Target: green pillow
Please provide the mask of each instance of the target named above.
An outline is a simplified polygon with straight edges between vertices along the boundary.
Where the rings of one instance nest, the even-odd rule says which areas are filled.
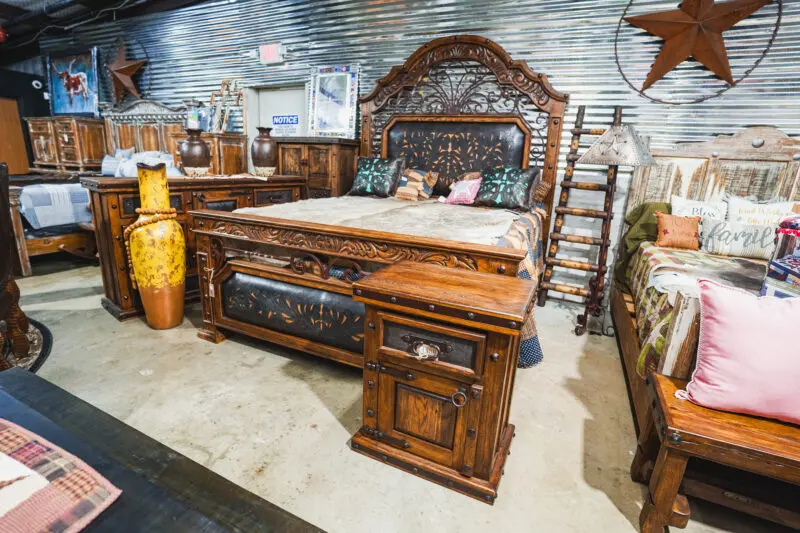
[[[530,191],[533,184],[537,181],[540,170],[536,167],[525,169],[501,167],[482,172],[480,187],[473,205],[480,205],[494,207],[500,207],[512,209],[530,208]]]
[[[350,195],[388,197],[394,193],[405,165],[405,161],[401,159],[363,158],[358,158],[357,171],[352,188],[349,193]]]

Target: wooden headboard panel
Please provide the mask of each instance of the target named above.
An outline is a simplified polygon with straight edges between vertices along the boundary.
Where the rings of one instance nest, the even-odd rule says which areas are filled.
[[[185,107],[172,108],[156,102],[147,100],[139,100],[123,108],[117,108],[109,107],[101,111],[106,123],[107,141],[109,154],[113,154],[116,149],[126,149],[134,147],[136,152],[149,151],[171,152],[168,142],[169,133],[183,131],[186,114]]]
[[[431,122],[431,135],[409,135],[414,128],[405,128],[405,138],[412,143],[403,149],[404,153],[424,154],[423,159],[430,162],[446,182],[450,182],[464,172],[485,170],[516,156],[507,154],[488,155],[482,158],[476,153],[452,155],[454,150],[465,150],[470,146],[512,148],[519,134],[525,137],[526,151],[519,165],[521,169],[534,164],[542,169],[542,181],[552,186],[545,200],[548,216],[552,206],[563,120],[568,96],[555,90],[550,84],[546,75],[533,72],[524,61],[513,60],[500,45],[479,36],[461,35],[436,39],[424,45],[411,55],[403,65],[393,67],[389,74],[379,80],[371,93],[361,98],[361,156],[377,157],[391,154],[394,134],[396,144],[399,126],[413,123],[412,115]],[[455,142],[437,142],[452,134],[443,126],[449,122],[458,124],[458,129],[471,137],[463,136]]]
[[[678,144],[673,150],[652,151],[657,163],[651,167],[640,167],[634,174],[628,201],[627,213],[643,202],[658,201],[669,202],[672,195],[695,200],[718,200],[730,195],[745,197],[750,196],[762,200],[800,200],[800,139],[793,139],[774,127],[752,127],[741,130],[732,136],[720,136],[710,141]]]

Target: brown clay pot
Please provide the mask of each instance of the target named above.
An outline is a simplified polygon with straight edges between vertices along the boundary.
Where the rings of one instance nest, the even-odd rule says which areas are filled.
[[[251,154],[255,173],[259,176],[268,177],[274,174],[277,163],[278,153],[276,140],[270,134],[272,128],[264,127],[258,127],[259,134],[253,141],[251,145]]]
[[[195,177],[206,175],[211,165],[211,157],[210,150],[206,142],[201,139],[201,130],[193,129],[186,129],[188,136],[187,140],[181,143],[180,152],[181,160],[184,172],[189,176]]]

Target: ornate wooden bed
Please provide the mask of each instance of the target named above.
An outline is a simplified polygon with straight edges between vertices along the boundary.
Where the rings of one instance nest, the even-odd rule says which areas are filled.
[[[191,212],[202,288],[203,322],[200,338],[220,343],[228,332],[242,333],[358,367],[363,366],[363,305],[352,300],[349,274],[373,271],[385,265],[405,260],[451,266],[455,278],[459,268],[515,277],[526,252],[522,250],[372,230],[243,214],[203,210]],[[453,36],[434,40],[419,49],[401,66],[394,67],[361,102],[361,155],[371,157],[405,157],[409,167],[437,170],[445,186],[465,172],[498,166],[541,167],[543,183],[550,186],[543,198],[548,215],[552,203],[562,125],[567,96],[552,88],[545,75],[533,72],[524,62],[513,60],[497,43],[475,36]],[[278,289],[287,295],[285,308],[257,312],[283,314],[282,324],[265,328],[263,317],[254,316],[254,301]],[[330,275],[333,268],[345,273],[338,279]]]
[[[771,127],[750,127],[732,136],[721,136],[711,141],[679,144],[673,150],[653,151],[657,165],[639,168],[634,175],[628,201],[627,214],[644,202],[669,202],[672,195],[698,200],[719,200],[727,194],[755,197],[759,200],[800,200],[800,142]],[[684,494],[708,500],[774,521],[795,525],[800,523],[800,514],[780,507],[772,501],[775,494],[786,495],[776,500],[788,501],[800,495],[798,488],[750,474],[742,480],[738,472],[696,459],[690,463],[682,486]],[[616,285],[611,294],[611,307],[629,392],[637,433],[652,423],[650,403],[644,379],[637,373],[637,365],[642,349],[637,321],[637,304],[632,295]],[[687,298],[678,292],[673,308],[674,314],[664,337],[663,351],[656,372],[684,380],[690,379],[695,363],[699,331],[699,305],[696,298]],[[642,472],[632,472],[635,478],[640,479]]]

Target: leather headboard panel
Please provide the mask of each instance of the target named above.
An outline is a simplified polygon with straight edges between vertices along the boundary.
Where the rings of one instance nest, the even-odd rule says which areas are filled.
[[[502,167],[527,168],[530,139],[530,135],[517,120],[489,121],[474,118],[470,120],[462,118],[457,122],[444,119],[440,121],[423,120],[413,117],[402,117],[391,121],[387,126],[383,136],[384,147],[383,152],[384,157],[405,159],[407,168],[417,168],[439,172],[439,184],[443,185],[434,192],[446,195],[448,186],[464,173]]]

